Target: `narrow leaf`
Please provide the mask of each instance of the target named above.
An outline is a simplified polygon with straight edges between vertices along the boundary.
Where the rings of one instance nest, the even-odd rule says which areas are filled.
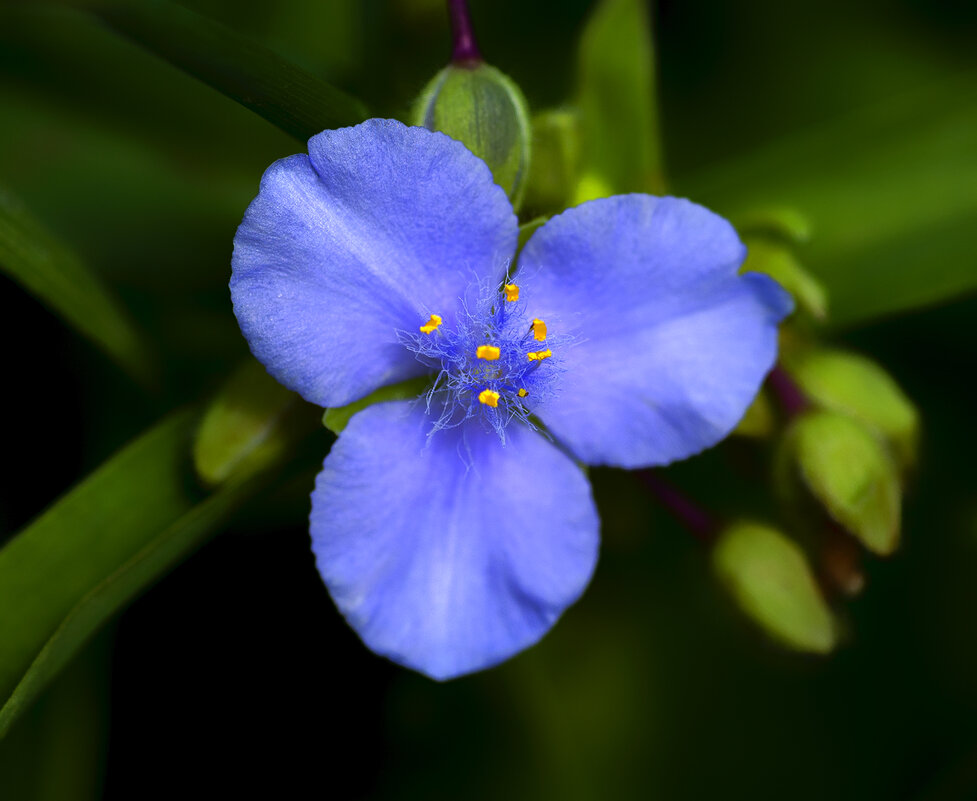
[[[973,234],[977,221],[977,78],[971,74],[918,93],[897,97],[815,129],[806,130],[756,152],[677,181],[680,192],[733,218],[767,204],[785,204],[798,209],[811,224],[811,241],[798,255],[826,286],[830,297],[832,324],[849,325],[881,315],[931,304],[977,288],[977,271],[973,267]]]
[[[325,129],[355,124],[370,116],[360,102],[260,45],[248,40],[220,24],[175,4],[158,0],[118,0],[114,2],[95,2],[90,9],[111,28],[255,112],[273,124],[302,141]]]
[[[158,579],[208,540],[257,486],[256,479],[230,482],[212,495],[194,506],[154,536],[145,539],[145,545],[75,601],[57,627],[50,634],[0,709],[0,738],[6,733],[11,725],[31,704],[73,656],[104,623]],[[51,576],[48,580],[57,580],[57,576]]]
[[[12,194],[0,187],[0,269],[98,346],[130,374],[145,384],[154,384],[156,372],[155,363],[139,333],[125,311],[109,291],[81,260],[30,214]]]
[[[186,483],[190,437],[196,416],[186,411],[174,414],[134,441],[62,498],[0,550],[0,703],[4,706],[50,638],[58,630],[77,603],[189,510],[195,501]]]
[[[663,186],[662,159],[657,113],[654,55],[649,18],[644,0],[601,0],[587,24],[581,40],[579,53],[579,101],[582,131],[582,179],[575,202],[580,202],[600,195],[633,192],[660,192]]]

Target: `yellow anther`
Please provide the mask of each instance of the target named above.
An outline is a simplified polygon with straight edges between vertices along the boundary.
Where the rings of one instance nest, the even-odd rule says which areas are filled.
[[[519,297],[519,286],[514,284],[505,284],[504,289],[507,302],[511,302],[518,301]]]
[[[547,334],[547,327],[544,321],[537,318],[533,320],[531,327],[536,341],[545,341]]]
[[[476,352],[476,358],[483,359],[489,361],[494,361],[500,359],[500,347],[489,345],[482,345],[477,347]]]
[[[552,356],[552,351],[549,349],[533,352],[529,352],[527,355],[529,361],[541,361],[548,358]]]
[[[521,389],[518,389],[517,393],[519,397],[525,397],[529,394],[527,390],[523,388],[519,388]]]
[[[437,329],[442,324],[442,318],[436,314],[432,314],[428,322],[420,327],[420,331],[429,335]]]
[[[498,406],[498,401],[500,396],[499,393],[489,389],[485,389],[479,394],[478,398],[481,403],[494,408]]]

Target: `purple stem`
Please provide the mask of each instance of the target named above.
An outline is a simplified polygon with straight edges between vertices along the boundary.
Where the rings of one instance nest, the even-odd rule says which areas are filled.
[[[695,537],[705,543],[709,543],[716,537],[717,525],[712,517],[660,476],[655,470],[647,469],[634,473],[665,508]]]
[[[809,402],[803,392],[787,372],[778,364],[771,371],[767,379],[767,383],[779,400],[780,404],[788,418],[795,417],[807,409]]]
[[[482,59],[475,39],[468,7],[467,0],[448,0],[448,8],[451,25],[453,42],[452,63],[459,65],[472,65],[481,63]]]

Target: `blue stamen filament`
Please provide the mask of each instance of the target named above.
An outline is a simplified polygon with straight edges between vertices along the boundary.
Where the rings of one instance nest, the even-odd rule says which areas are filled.
[[[506,427],[511,420],[517,419],[535,428],[530,418],[534,408],[555,394],[560,373],[559,355],[571,342],[567,336],[549,337],[545,321],[527,315],[517,284],[506,283],[501,289],[480,287],[478,304],[473,311],[466,307],[454,324],[443,325],[441,316],[432,313],[428,322],[418,327],[420,333],[400,332],[400,341],[415,353],[416,358],[436,371],[434,381],[425,396],[428,410],[434,420],[433,431],[454,426],[478,416],[504,440]],[[547,347],[540,350],[539,343],[546,341]]]

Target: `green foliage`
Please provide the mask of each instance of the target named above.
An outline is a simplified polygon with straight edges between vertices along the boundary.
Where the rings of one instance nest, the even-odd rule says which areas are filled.
[[[414,124],[441,131],[463,143],[489,166],[497,183],[507,192],[515,208],[519,208],[529,174],[532,138],[526,101],[519,87],[509,78],[494,67],[483,63],[475,66],[450,65],[439,72],[426,88],[419,99],[413,115]]]
[[[828,297],[823,285],[801,267],[789,246],[772,241],[749,236],[746,240],[749,252],[741,270],[761,272],[770,276],[783,286],[794,298],[797,306],[816,320],[821,321],[826,320],[828,313]]]
[[[977,288],[977,270],[973,269],[972,239],[977,214],[977,76],[968,73],[920,91],[901,94],[842,118],[801,132],[747,156],[733,160],[679,183],[681,192],[734,217],[762,205],[781,202],[795,206],[811,221],[812,236],[801,257],[826,286],[831,299],[833,324],[849,325],[874,317],[937,302]]]
[[[252,110],[302,142],[327,128],[356,124],[369,116],[363,104],[270,51],[212,20],[200,16],[178,5],[160,0],[92,0],[82,3],[113,29]]]
[[[250,358],[237,369],[222,386],[204,414],[194,442],[193,454],[196,471],[204,483],[213,486],[221,484],[231,476],[258,471],[268,463],[283,457],[294,443],[286,432],[286,424],[290,416],[295,417],[302,399],[271,378],[262,365]]]
[[[579,175],[580,159],[580,120],[578,112],[568,109],[556,109],[538,112],[532,119],[532,159],[525,200],[526,207],[537,213],[555,213],[563,210],[572,200]]]
[[[75,254],[34,218],[12,194],[0,187],[0,270],[7,274],[98,346],[134,377],[146,384],[155,383],[156,364],[141,335],[127,314],[111,293]]]
[[[898,546],[900,530],[901,490],[897,469],[881,441],[867,428],[847,415],[824,411],[813,411],[802,415],[792,424],[785,437],[786,458],[792,460],[805,487],[825,508],[832,518],[858,538],[867,548],[880,555],[890,555]]]
[[[661,147],[658,130],[653,42],[646,5],[642,0],[600,0],[590,18],[581,38],[579,53],[579,102],[582,137],[581,146],[581,181],[573,202],[579,203],[597,196],[630,192],[660,193],[664,185]]]
[[[5,739],[0,739],[0,788],[11,801],[95,801],[102,798],[101,787],[109,719],[109,694],[112,633],[111,628],[97,636],[43,694]]]
[[[919,434],[919,415],[914,405],[886,371],[874,361],[862,355],[830,348],[806,348],[798,352],[787,352],[787,365],[793,377],[807,396],[815,403],[823,408],[849,415],[869,427],[890,442],[901,464],[908,465],[914,460]]]
[[[774,638],[793,649],[823,654],[833,650],[837,642],[837,628],[831,613],[816,583],[804,553],[797,545],[777,530],[758,523],[738,523],[724,529],[713,549],[712,556],[714,569],[744,613]]]
[[[351,418],[358,412],[376,403],[398,400],[406,400],[418,398],[428,384],[430,379],[422,378],[412,379],[393,385],[382,387],[362,399],[342,407],[328,409],[323,413],[322,422],[325,427],[337,435],[343,431]]]

